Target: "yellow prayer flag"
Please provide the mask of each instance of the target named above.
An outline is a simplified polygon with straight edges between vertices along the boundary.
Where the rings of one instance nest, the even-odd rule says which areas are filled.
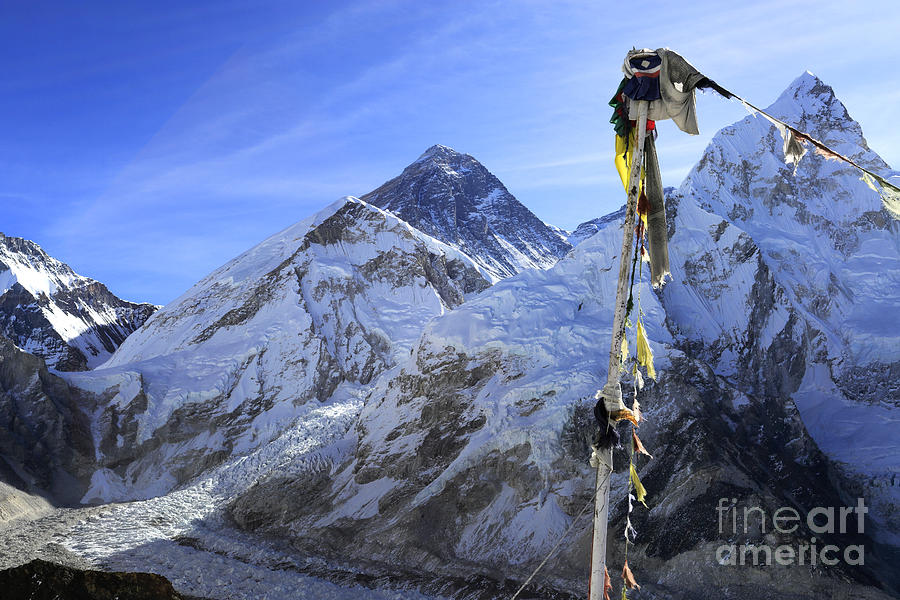
[[[656,374],[653,362],[653,354],[651,349],[644,329],[641,321],[639,318],[637,325],[637,362],[647,369],[647,373],[650,378],[656,380]]]
[[[640,481],[635,467],[632,462],[630,465],[630,477],[635,490],[635,498],[647,507],[645,500],[646,490]]]
[[[628,142],[624,136],[616,136],[615,145],[615,152],[614,163],[627,193],[628,185],[630,177],[630,170],[633,157],[633,150],[636,144],[636,134],[637,128],[632,128]],[[644,176],[642,167],[641,177],[638,191],[640,196],[640,192]]]

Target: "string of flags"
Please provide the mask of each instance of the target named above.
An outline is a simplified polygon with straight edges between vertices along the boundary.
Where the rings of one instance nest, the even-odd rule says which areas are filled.
[[[629,307],[626,316],[626,329],[634,328],[635,338],[635,353],[632,358],[629,353],[627,334],[623,336],[621,354],[620,370],[625,370],[630,359],[631,369],[633,397],[631,413],[629,417],[631,433],[629,444],[629,468],[627,491],[628,509],[624,531],[625,544],[623,568],[621,576],[623,583],[621,594],[621,600],[628,600],[627,590],[640,588],[628,563],[628,552],[630,544],[637,537],[637,532],[632,523],[631,517],[637,501],[647,508],[646,498],[647,492],[639,477],[635,462],[636,454],[644,454],[650,460],[652,457],[639,438],[636,430],[643,418],[637,395],[643,390],[644,382],[641,366],[645,369],[648,377],[655,379],[656,375],[653,363],[653,355],[643,325],[643,313],[640,294],[641,286],[637,285],[637,314],[633,328],[628,317],[636,305]],[[641,236],[637,236],[636,256],[641,256],[641,261],[632,261],[631,286],[631,293],[634,292],[635,271],[640,273],[639,284],[643,277],[642,264],[646,255]],[[605,574],[604,591],[604,600],[610,600],[609,593],[612,589],[607,570]],[[638,230],[643,226],[638,222]]]
[[[795,173],[800,160],[807,152],[807,146],[812,146],[815,153],[829,160],[842,161],[852,166],[861,172],[861,178],[869,188],[876,192],[881,198],[884,208],[896,218],[900,219],[900,188],[879,174],[861,165],[856,161],[832,149],[819,140],[781,120],[734,94],[729,92],[731,96],[738,100],[751,115],[760,115],[774,125],[781,135],[784,143],[783,150],[786,164],[793,164]]]
[[[652,286],[662,286],[669,273],[664,195],[655,143],[657,133],[656,120],[672,119],[683,132],[698,135],[695,89],[711,89],[726,99],[737,99],[752,115],[760,115],[774,125],[782,136],[784,160],[796,170],[809,149],[829,160],[843,161],[860,171],[862,180],[879,195],[886,210],[900,219],[900,188],[879,174],[829,147],[821,141],[757,107],[706,77],[681,56],[665,47],[656,50],[634,49],[627,54],[622,68],[624,76],[608,105],[614,110],[610,120],[615,132],[615,166],[627,192],[631,173],[632,157],[638,142],[636,121],[638,117],[637,101],[648,101],[648,108],[636,212],[640,218],[635,224],[635,242],[621,351],[620,371],[624,371],[630,360],[633,386],[632,414],[623,417],[630,422],[629,458],[627,495],[628,507],[624,531],[625,543],[621,599],[627,600],[629,590],[640,588],[628,563],[628,551],[637,534],[631,520],[636,501],[646,506],[647,491],[639,478],[635,460],[640,453],[652,459],[636,433],[642,417],[637,396],[645,386],[641,367],[652,380],[656,378],[652,351],[646,333],[640,301],[640,284],[637,288],[637,311],[633,324],[630,318],[635,308],[635,277],[643,278],[642,264],[649,262]],[[605,444],[617,445],[618,437],[600,398],[595,411],[600,429],[591,462],[595,467],[600,455],[595,452]],[[605,600],[609,600],[612,589],[608,568],[604,570],[603,593]],[[627,333],[628,329],[634,329],[635,351],[631,357]]]

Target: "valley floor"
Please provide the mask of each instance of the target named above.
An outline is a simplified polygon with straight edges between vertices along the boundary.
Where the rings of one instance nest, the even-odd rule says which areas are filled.
[[[341,441],[362,405],[353,397],[315,410],[304,422],[248,456],[233,459],[182,489],[151,499],[80,508],[33,511],[0,526],[0,570],[40,558],[78,568],[96,568],[109,571],[150,572],[167,577],[182,594],[218,600],[299,599],[426,600],[434,598],[415,591],[385,587],[386,581],[372,581],[366,575],[290,554],[230,527],[222,509],[234,494],[252,484],[255,479],[277,469],[281,472],[309,468],[311,463],[321,463],[330,452],[340,452]],[[367,581],[368,588],[356,582]]]
[[[370,588],[351,583],[337,583],[307,573],[316,571],[316,567],[257,540],[248,538],[220,523],[206,525],[191,530],[191,535],[166,538],[162,534],[178,515],[161,518],[160,510],[166,506],[165,498],[154,500],[72,509],[59,509],[35,520],[18,520],[0,527],[0,570],[26,563],[37,558],[78,568],[98,568],[111,571],[158,573],[169,579],[178,591],[186,595],[219,600],[232,599],[288,598],[297,599],[429,600],[433,598],[411,590]],[[318,566],[333,577],[336,573],[323,564]],[[351,582],[354,574],[346,573],[343,578]]]

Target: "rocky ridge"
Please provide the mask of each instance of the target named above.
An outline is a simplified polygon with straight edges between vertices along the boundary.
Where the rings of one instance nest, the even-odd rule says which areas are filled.
[[[119,299],[101,283],[77,274],[67,265],[49,256],[34,242],[0,233],[0,334],[11,340],[22,349],[45,359],[51,368],[69,371],[92,368],[104,363],[130,333],[141,327],[158,307],[145,303],[133,303]]]

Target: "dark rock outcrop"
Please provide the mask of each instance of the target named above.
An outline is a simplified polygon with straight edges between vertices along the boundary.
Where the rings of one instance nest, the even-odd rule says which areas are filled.
[[[28,492],[36,491],[48,494],[56,501],[66,504],[77,503],[85,492],[94,467],[94,448],[89,420],[81,408],[88,401],[85,393],[73,390],[59,377],[49,372],[43,360],[21,350],[6,338],[0,336],[0,477],[15,487]]]
[[[40,560],[35,560],[23,565],[0,571],[0,588],[4,600],[184,600],[183,596],[177,593],[167,579],[159,575],[147,573],[112,573],[90,570],[81,570]]]

